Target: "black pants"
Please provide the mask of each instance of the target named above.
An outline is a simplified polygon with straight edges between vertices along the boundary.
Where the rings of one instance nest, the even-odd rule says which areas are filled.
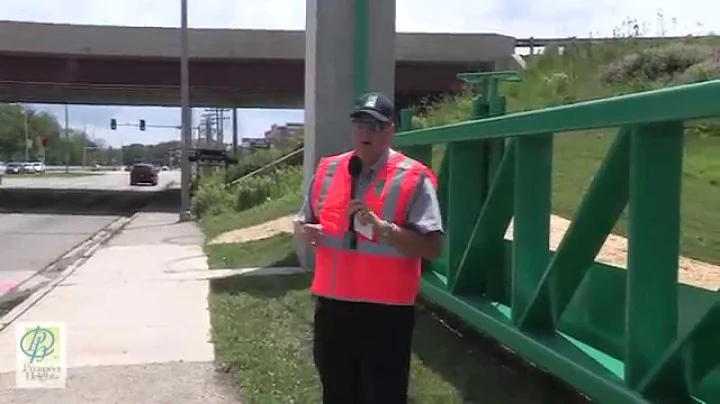
[[[324,298],[318,298],[314,316],[314,360],[321,380],[323,391],[323,404],[406,404],[410,364],[412,332],[415,321],[415,311],[413,306],[394,306],[366,303],[346,302]]]

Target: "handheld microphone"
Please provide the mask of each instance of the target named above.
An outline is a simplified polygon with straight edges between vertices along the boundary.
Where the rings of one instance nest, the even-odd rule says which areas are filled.
[[[355,199],[356,195],[356,183],[359,176],[362,170],[362,160],[356,155],[354,155],[350,158],[348,168],[348,172],[351,178],[351,189],[350,196],[351,200]],[[355,213],[350,215],[349,222],[350,244],[350,248],[354,249],[357,248],[357,236],[356,232],[354,228],[354,223]]]

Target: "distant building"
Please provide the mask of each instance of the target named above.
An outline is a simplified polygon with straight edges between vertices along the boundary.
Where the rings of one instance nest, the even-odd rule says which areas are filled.
[[[270,143],[267,139],[263,138],[244,138],[240,146],[245,149],[262,148],[267,148]]]
[[[281,125],[273,124],[269,130],[264,133],[264,137],[268,142],[272,144],[276,144],[284,142],[290,140],[295,139],[302,135],[304,126],[302,123],[286,123],[285,125]]]

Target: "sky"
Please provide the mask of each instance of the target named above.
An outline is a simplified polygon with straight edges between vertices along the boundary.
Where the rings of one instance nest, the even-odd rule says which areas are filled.
[[[482,33],[493,32],[523,38],[531,37],[612,36],[614,30],[630,19],[638,20],[646,35],[676,35],[720,33],[720,2],[713,0],[599,0],[589,3],[573,0],[443,0],[397,0],[396,31],[401,32],[447,32]],[[178,27],[180,18],[180,0],[6,0],[0,2],[0,20],[106,25]],[[300,30],[305,29],[305,0],[189,0],[189,27],[195,28],[283,29]],[[180,108],[163,108],[71,105],[68,110],[70,127],[81,129],[86,128],[87,132],[111,145],[179,140],[179,131],[174,129],[150,129],[142,133],[135,128],[118,128],[117,132],[109,129],[110,118],[114,118],[121,122],[136,122],[144,118],[149,125],[180,125]],[[260,137],[273,124],[303,121],[303,110],[257,110],[243,109],[238,111],[239,134],[243,137]],[[37,109],[48,111],[64,122],[64,105],[32,105]],[[192,122],[196,122],[201,111],[197,110]]]

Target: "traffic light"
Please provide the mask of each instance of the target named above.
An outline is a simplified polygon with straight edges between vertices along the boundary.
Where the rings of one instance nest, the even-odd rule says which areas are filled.
[[[139,127],[141,131],[145,131],[146,127],[145,121],[146,120],[142,119],[139,122]]]
[[[111,130],[116,130],[117,128],[117,122],[115,118],[111,119],[110,124]]]

